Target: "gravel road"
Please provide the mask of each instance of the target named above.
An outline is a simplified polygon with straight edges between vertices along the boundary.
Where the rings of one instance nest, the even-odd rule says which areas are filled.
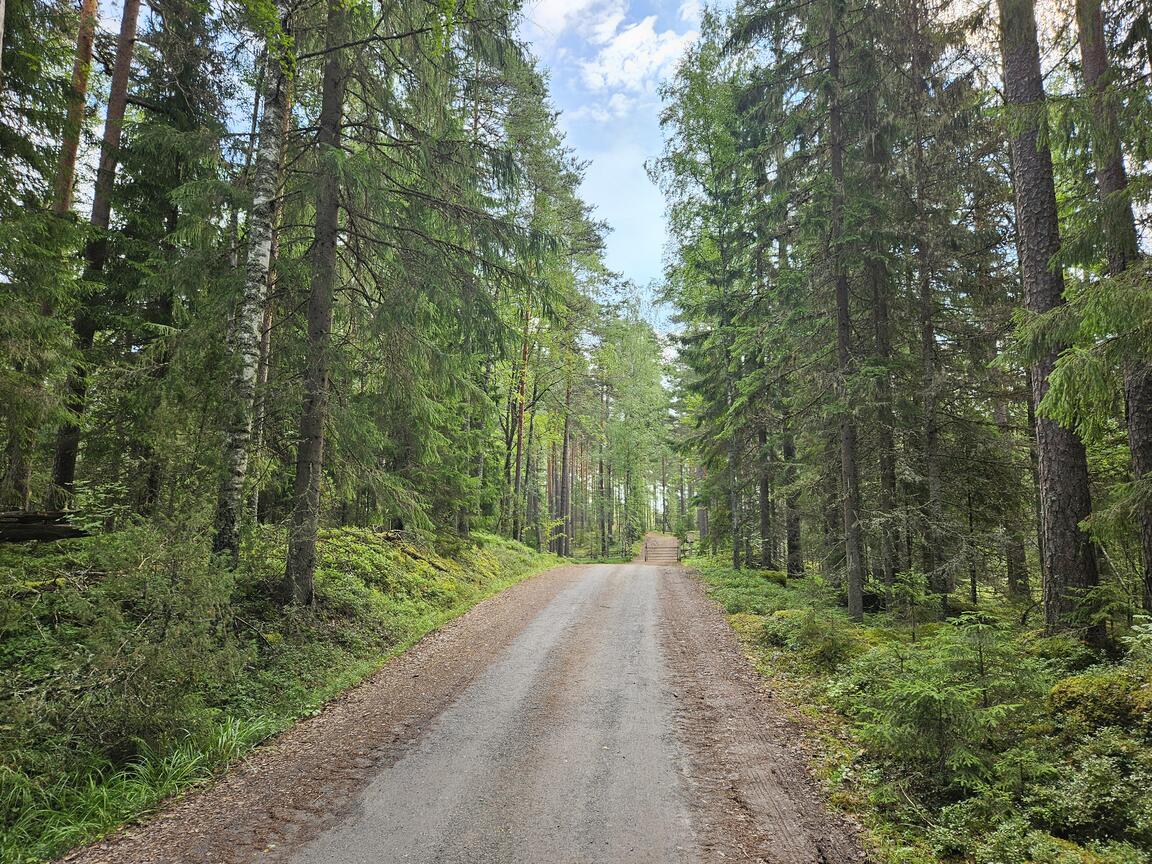
[[[770,864],[842,864],[862,860],[851,825],[826,811],[807,772],[802,735],[784,716],[747,662],[722,614],[687,570],[677,566],[634,564],[560,568],[521,584],[484,603],[387,665],[378,675],[256,753],[214,786],[179,800],[161,816],[69,857],[83,864],[245,864],[256,861],[295,864],[466,864],[668,864],[749,861]]]
[[[684,862],[696,860],[688,797],[679,780],[684,755],[675,739],[669,675],[658,640],[659,569],[645,566],[592,566],[575,583],[557,596],[437,721],[416,748],[368,786],[353,816],[305,847],[290,859],[296,864],[367,864],[384,860],[400,862],[518,862]]]

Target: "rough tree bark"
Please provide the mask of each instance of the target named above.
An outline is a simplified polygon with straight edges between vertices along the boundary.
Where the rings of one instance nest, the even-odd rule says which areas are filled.
[[[317,145],[320,164],[318,172],[310,293],[307,314],[307,340],[303,403],[300,420],[292,512],[283,593],[285,601],[308,605],[313,600],[316,543],[319,525],[322,472],[329,393],[328,373],[330,361],[332,320],[337,273],[337,249],[340,202],[339,171],[334,162],[340,148],[346,77],[343,47],[347,10],[342,0],[328,0],[325,56]]]
[[[252,440],[257,379],[261,362],[261,351],[276,212],[276,201],[284,149],[284,134],[290,83],[278,52],[269,47],[265,72],[264,106],[252,179],[253,201],[248,222],[248,250],[244,286],[229,344],[235,363],[230,397],[233,401],[225,430],[224,455],[225,472],[221,483],[216,512],[213,551],[226,554],[234,567],[238,559],[240,522],[244,507],[244,491]]]
[[[97,234],[85,247],[85,281],[98,281],[107,259],[107,241],[105,235],[110,224],[112,191],[116,175],[138,19],[140,0],[125,0],[122,12],[95,185],[90,221]],[[81,435],[80,420],[86,407],[87,385],[86,355],[93,347],[97,324],[86,308],[82,308],[73,321],[75,347],[81,360],[69,373],[66,386],[66,406],[70,416],[58,430],[48,502],[49,509],[59,509],[70,504],[74,495],[76,467]]]
[[[57,215],[63,216],[69,213],[72,205],[77,156],[87,97],[98,5],[97,0],[85,0],[81,3],[73,70],[68,97],[68,105],[57,169],[52,210]]]
[[[1065,302],[1063,273],[1049,263],[1061,247],[1051,154],[1042,131],[1046,123],[1045,102],[1033,0],[999,0],[1000,28],[1005,99],[1013,114],[1012,154],[1021,265],[1026,309],[1039,315]],[[1080,627],[1089,641],[1100,641],[1102,629],[1085,621],[1079,609],[1083,593],[1098,585],[1098,567],[1095,546],[1079,526],[1092,510],[1085,448],[1074,432],[1042,416],[1036,420],[1035,430],[1039,467],[1038,483],[1045,563],[1044,602],[1046,625],[1051,631]],[[1038,405],[1048,390],[1050,374],[1063,345],[1047,345],[1031,366],[1032,397]]]
[[[1098,189],[1104,214],[1108,272],[1112,277],[1124,273],[1139,257],[1139,241],[1130,200],[1117,113],[1109,91],[1111,75],[1100,0],[1077,0],[1076,9],[1084,83],[1090,95],[1093,118],[1092,140]],[[1128,441],[1134,478],[1139,481],[1152,476],[1152,368],[1136,359],[1124,364],[1123,375]],[[1142,603],[1145,610],[1152,613],[1152,501],[1145,500],[1137,512],[1142,548]]]

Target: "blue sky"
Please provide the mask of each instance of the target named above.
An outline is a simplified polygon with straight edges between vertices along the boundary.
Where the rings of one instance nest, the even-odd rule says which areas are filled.
[[[549,76],[553,101],[562,114],[559,122],[578,157],[589,162],[583,187],[584,198],[610,226],[606,256],[608,266],[643,286],[660,277],[664,239],[663,198],[645,174],[644,162],[658,155],[661,148],[659,82],[673,73],[677,59],[697,35],[701,4],[692,0],[526,0],[524,33]]]

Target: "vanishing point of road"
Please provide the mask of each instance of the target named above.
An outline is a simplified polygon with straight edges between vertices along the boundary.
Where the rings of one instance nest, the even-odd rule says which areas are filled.
[[[759,861],[774,864],[838,864],[862,859],[851,825],[826,811],[806,769],[801,734],[761,686],[720,613],[688,571],[676,564],[675,539],[649,535],[645,554],[633,564],[570,566],[547,572],[490,599],[415,646],[326,710],[263,747],[213,787],[190,795],[156,819],[79,853],[69,860],[131,864],[282,862],[293,864],[683,864],[690,862]]]

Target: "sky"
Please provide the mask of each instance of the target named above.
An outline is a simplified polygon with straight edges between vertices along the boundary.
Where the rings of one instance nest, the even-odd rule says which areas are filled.
[[[701,4],[692,0],[526,0],[523,33],[549,77],[553,102],[561,114],[559,123],[578,159],[588,162],[582,196],[611,227],[606,242],[606,264],[643,287],[660,278],[665,237],[663,197],[645,173],[644,163],[661,153],[659,82],[671,75],[682,52],[697,38]]]

